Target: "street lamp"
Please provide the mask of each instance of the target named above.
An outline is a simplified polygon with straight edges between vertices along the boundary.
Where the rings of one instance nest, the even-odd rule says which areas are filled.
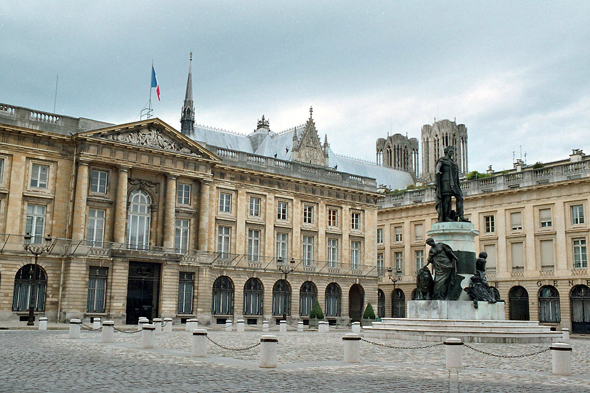
[[[295,270],[295,262],[294,258],[292,258],[289,264],[285,263],[281,263],[277,264],[278,266],[279,271],[283,273],[285,277],[285,284],[288,285],[287,282],[287,278],[288,274],[289,274]],[[287,321],[287,313],[286,315],[287,307],[287,294],[285,294],[283,298],[283,320]]]
[[[32,236],[28,232],[24,238],[25,240],[24,249],[31,252],[35,257],[33,274],[29,276],[30,299],[29,300],[29,312],[27,324],[29,326],[34,326],[34,322],[35,294],[35,287],[34,285],[37,280],[38,266],[38,257],[44,253],[49,251],[52,242],[52,238],[49,234],[45,239],[45,244],[43,245],[31,244]]]
[[[394,288],[394,292],[396,288],[396,283],[401,279],[401,275],[402,273],[401,269],[397,268],[394,276],[393,274],[393,270],[390,266],[389,268],[388,266],[387,271],[389,279],[393,282]]]

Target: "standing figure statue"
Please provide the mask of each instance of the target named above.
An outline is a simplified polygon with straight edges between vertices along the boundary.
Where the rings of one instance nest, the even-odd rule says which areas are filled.
[[[460,186],[459,173],[458,167],[454,160],[454,149],[451,145],[444,149],[445,156],[438,159],[436,164],[435,171],[436,201],[436,209],[438,213],[438,222],[445,222],[459,221],[469,222],[464,216],[463,201],[463,194]],[[452,197],[455,197],[456,207],[456,211],[452,210]]]
[[[431,247],[426,266],[432,263],[434,274],[434,286],[432,292],[432,300],[457,300],[461,292],[460,284],[464,277],[457,275],[456,271],[457,258],[450,246],[442,243],[436,243],[433,238],[427,238],[426,243]]]

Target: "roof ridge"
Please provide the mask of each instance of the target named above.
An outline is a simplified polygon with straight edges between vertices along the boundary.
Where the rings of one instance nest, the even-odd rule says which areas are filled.
[[[238,132],[220,128],[205,125],[199,124],[195,124],[195,126],[203,129],[213,131],[225,133],[240,136],[247,137],[247,134],[240,133]]]
[[[290,132],[294,129],[292,128],[298,129],[296,128],[304,127],[305,125],[305,123],[303,123],[301,124],[284,130],[276,133],[274,134],[277,135],[283,134],[285,133]]]
[[[334,153],[335,156],[349,159],[360,162],[371,164],[376,166],[380,166],[373,162],[371,161],[358,158]]]

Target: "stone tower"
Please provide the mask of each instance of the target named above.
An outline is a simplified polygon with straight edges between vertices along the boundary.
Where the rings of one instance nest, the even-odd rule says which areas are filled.
[[[424,125],[421,131],[422,153],[422,170],[421,179],[426,182],[434,182],[435,168],[437,160],[444,155],[444,149],[449,146],[453,146],[455,151],[454,159],[459,169],[460,175],[465,175],[468,171],[468,148],[467,129],[464,124],[456,124],[456,121],[451,121],[446,119],[438,121],[434,121],[433,125]]]
[[[398,133],[386,138],[378,138],[376,145],[376,159],[377,165],[380,165],[409,172],[413,175],[414,179],[418,177],[419,163],[419,141],[415,138],[409,138]]]
[[[313,110],[310,106],[310,116],[302,133],[298,136],[297,130],[294,130],[293,137],[292,160],[320,166],[328,166],[328,148],[329,146],[326,135],[324,146],[321,143],[312,116]]]
[[[188,74],[187,87],[185,97],[184,104],[181,111],[181,132],[185,135],[191,135],[194,133],[195,113],[193,102],[192,81],[192,51],[190,54],[189,72]]]

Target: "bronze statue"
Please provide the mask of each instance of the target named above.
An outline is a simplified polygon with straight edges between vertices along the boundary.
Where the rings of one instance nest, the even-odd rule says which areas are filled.
[[[431,272],[426,265],[419,270],[416,281],[417,287],[414,300],[430,300],[432,296],[432,293],[434,285],[434,281],[432,277]]]
[[[454,149],[451,145],[444,149],[445,156],[438,159],[436,164],[435,171],[436,201],[436,209],[438,213],[438,222],[469,221],[464,217],[463,202],[463,194],[460,186],[459,173],[458,167],[453,158],[454,154]],[[456,211],[452,209],[452,197],[455,197]]]
[[[501,301],[496,289],[490,287],[487,281],[485,273],[487,254],[486,252],[481,252],[476,262],[476,272],[472,277],[469,287],[464,289],[469,295],[474,302],[476,309],[477,307],[477,301],[485,301],[493,303]]]
[[[436,243],[433,238],[427,238],[426,243],[431,247],[426,266],[432,263],[434,274],[434,286],[432,292],[432,300],[457,300],[461,292],[460,284],[464,277],[457,275],[456,270],[457,258],[450,246],[442,243]]]

